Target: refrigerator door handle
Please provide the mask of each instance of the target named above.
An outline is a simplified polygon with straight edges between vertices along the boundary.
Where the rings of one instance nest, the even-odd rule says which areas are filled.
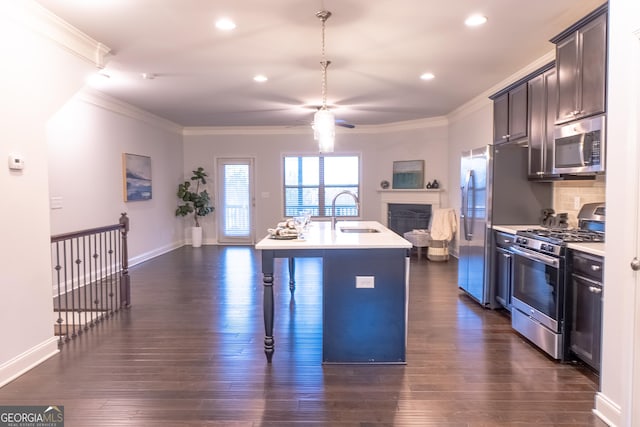
[[[463,209],[464,209],[463,224],[465,240],[471,240],[471,235],[469,231],[468,219],[469,213],[469,204],[468,206],[470,185],[472,178],[473,171],[468,169],[465,180],[463,202],[464,200]]]

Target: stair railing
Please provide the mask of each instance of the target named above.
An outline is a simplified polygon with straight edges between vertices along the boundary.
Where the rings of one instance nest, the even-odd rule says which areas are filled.
[[[54,323],[54,332],[59,338],[59,347],[94,327],[100,322],[113,316],[122,309],[131,307],[130,278],[128,268],[127,236],[129,231],[129,218],[123,212],[117,224],[57,235],[51,237]]]

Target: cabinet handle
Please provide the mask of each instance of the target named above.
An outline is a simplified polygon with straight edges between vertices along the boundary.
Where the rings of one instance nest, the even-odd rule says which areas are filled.
[[[506,139],[509,138],[510,135],[508,133],[507,135],[503,135],[502,138],[502,139]]]
[[[601,270],[601,266],[599,265],[591,265],[591,267],[590,267],[592,271],[596,272]]]
[[[574,116],[575,116],[579,114],[580,114],[580,110],[575,110],[570,113]]]
[[[602,289],[598,287],[590,286],[589,285],[589,290],[591,293],[600,294],[602,291]]]

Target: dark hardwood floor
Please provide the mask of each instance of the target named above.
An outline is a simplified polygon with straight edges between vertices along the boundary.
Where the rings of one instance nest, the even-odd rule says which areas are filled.
[[[133,306],[66,345],[61,353],[0,389],[0,404],[65,405],[65,426],[341,426],[604,426],[591,412],[598,380],[578,366],[554,362],[510,330],[510,319],[500,312],[483,309],[456,290],[456,260],[433,262],[412,258],[411,268],[407,365],[321,365],[321,259],[301,259],[296,262],[297,289],[292,299],[288,289],[287,263],[279,259],[276,265],[276,348],[272,365],[267,364],[263,351],[262,285],[259,254],[250,247],[224,247],[208,246],[196,249],[184,247],[132,268]]]

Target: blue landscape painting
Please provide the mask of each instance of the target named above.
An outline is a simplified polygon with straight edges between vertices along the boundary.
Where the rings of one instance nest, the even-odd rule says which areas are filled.
[[[125,153],[123,155],[125,174],[125,201],[133,201],[150,200],[152,196],[151,161],[151,157]]]

